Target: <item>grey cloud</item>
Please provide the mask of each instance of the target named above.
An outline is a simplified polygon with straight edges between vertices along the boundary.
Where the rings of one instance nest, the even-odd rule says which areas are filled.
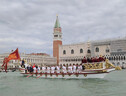
[[[60,26],[61,24],[63,35],[63,44],[75,43],[82,42],[86,42],[88,39],[93,40],[103,39],[114,38],[126,35],[125,33],[126,27],[125,29],[126,23],[126,12],[125,14],[126,6],[126,1],[124,0],[65,0],[67,1],[61,0],[1,0],[0,7],[0,46],[1,44],[0,51],[1,53],[6,52],[17,47],[18,46],[22,53],[23,51],[30,52],[45,52],[51,54],[52,54],[52,51],[53,29],[56,17],[56,14],[59,14]],[[8,40],[5,38],[13,38],[13,40]],[[18,39],[15,42],[14,39]],[[33,43],[30,42],[32,41]]]

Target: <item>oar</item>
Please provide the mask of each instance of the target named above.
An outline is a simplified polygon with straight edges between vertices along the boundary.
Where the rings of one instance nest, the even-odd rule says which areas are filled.
[[[40,73],[41,75],[35,78],[37,79],[41,77],[42,75],[42,73]]]
[[[27,78],[31,76],[33,74],[31,74],[27,76]]]

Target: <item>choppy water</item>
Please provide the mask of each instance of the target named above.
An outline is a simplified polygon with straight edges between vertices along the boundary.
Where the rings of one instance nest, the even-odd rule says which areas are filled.
[[[109,74],[103,79],[92,79],[78,80],[74,80],[56,79],[40,79],[42,78],[37,79],[32,77],[27,78],[22,76],[20,73],[16,72],[12,73],[12,72],[5,74],[7,73],[0,73],[0,96],[126,96],[126,70],[121,70],[123,71],[115,71]]]

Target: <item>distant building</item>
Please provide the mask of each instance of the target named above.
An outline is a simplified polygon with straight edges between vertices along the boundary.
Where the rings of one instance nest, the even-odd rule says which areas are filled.
[[[51,56],[45,53],[32,53],[30,54],[20,53],[21,60],[23,60],[23,59],[29,64],[36,64],[41,66],[44,65],[50,65],[50,66],[58,64],[57,63],[57,59],[55,57],[51,57]],[[9,63],[9,65],[10,67],[14,67],[19,65],[22,63],[20,61],[16,60],[11,60]],[[3,63],[3,59],[9,55],[11,53],[3,53],[5,54],[0,54],[0,67]]]
[[[121,66],[125,65],[126,67],[126,37],[124,38],[114,39],[108,40],[92,41],[85,42],[81,43],[74,44],[62,45],[62,38],[61,29],[60,30],[60,31],[57,29],[59,31],[55,31],[55,29],[53,35],[54,33],[53,46],[53,56],[56,57],[57,57],[57,62],[59,65],[64,64],[81,64],[81,62],[85,55],[85,57],[95,57],[97,56],[98,57],[101,55],[108,59],[114,64],[117,66]],[[55,24],[55,28],[53,29],[57,28],[61,28],[59,25],[58,16]],[[55,42],[57,43],[54,43]]]

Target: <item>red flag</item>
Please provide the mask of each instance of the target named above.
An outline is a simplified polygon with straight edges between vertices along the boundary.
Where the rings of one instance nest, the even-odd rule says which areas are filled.
[[[6,69],[7,71],[7,66],[9,61],[12,60],[20,60],[20,56],[18,51],[18,47],[14,52],[12,52],[9,56],[4,58],[2,68],[4,66],[6,72],[7,72]]]
[[[18,51],[18,47],[14,52],[9,55],[8,58],[9,62],[11,60],[20,60],[20,56]]]

